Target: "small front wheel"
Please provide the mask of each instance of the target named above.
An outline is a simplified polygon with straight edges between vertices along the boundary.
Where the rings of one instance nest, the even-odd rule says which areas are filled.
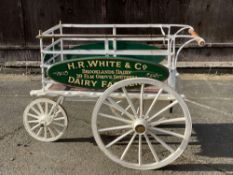
[[[68,123],[67,115],[66,114],[63,108],[57,103],[49,99],[45,98],[40,98],[31,102],[26,108],[23,115],[23,120],[24,126],[26,130],[31,136],[37,140],[45,142],[50,142],[58,140],[64,133],[67,127]]]
[[[179,157],[185,149],[188,143],[191,133],[192,126],[189,111],[183,99],[174,90],[164,83],[156,80],[145,78],[133,78],[120,81],[108,88],[98,100],[94,108],[92,115],[92,128],[94,137],[101,150],[113,161],[123,166],[130,168],[143,170],[160,168],[169,164]],[[173,108],[173,113],[168,112],[170,108]],[[169,97],[167,100],[164,96]],[[172,103],[169,102],[172,98]]]

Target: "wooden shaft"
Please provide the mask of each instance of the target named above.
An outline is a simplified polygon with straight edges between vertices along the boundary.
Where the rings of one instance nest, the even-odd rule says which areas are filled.
[[[193,29],[189,29],[188,32],[197,42],[199,46],[204,46],[205,44],[205,40],[199,36],[197,32],[196,33]]]

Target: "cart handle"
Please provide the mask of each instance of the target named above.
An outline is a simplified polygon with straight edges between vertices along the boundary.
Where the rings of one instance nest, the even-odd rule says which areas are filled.
[[[198,33],[193,30],[195,29],[190,28],[188,31],[189,34],[195,39],[199,46],[204,46],[205,44],[205,40],[204,39],[200,37]]]

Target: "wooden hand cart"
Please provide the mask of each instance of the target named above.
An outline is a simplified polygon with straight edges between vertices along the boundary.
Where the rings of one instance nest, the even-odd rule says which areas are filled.
[[[63,101],[72,98],[84,98],[89,97],[98,99],[93,111],[91,124],[94,137],[99,147],[107,157],[125,167],[143,170],[160,168],[169,164],[179,157],[185,149],[191,134],[192,127],[190,114],[182,96],[176,92],[176,65],[179,53],[187,44],[196,41],[201,47],[206,43],[194,30],[191,26],[186,25],[150,24],[120,24],[112,25],[108,24],[102,25],[65,24],[61,23],[39,34],[41,54],[42,90],[32,90],[30,95],[40,97],[30,103],[24,111],[23,120],[27,132],[35,139],[46,142],[57,141],[64,133],[68,124],[67,116],[62,106]],[[46,97],[58,97],[56,102]],[[133,34],[135,31],[142,31],[142,34]]]

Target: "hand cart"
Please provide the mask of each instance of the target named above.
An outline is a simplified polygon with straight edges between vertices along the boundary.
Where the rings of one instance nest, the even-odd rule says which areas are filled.
[[[177,75],[176,66],[179,53],[187,44],[196,41],[200,47],[206,43],[194,30],[191,26],[186,25],[164,24],[106,24],[102,25],[66,24],[59,24],[38,35],[40,41],[42,84],[42,89],[30,91],[30,95],[40,97],[31,102],[26,108],[23,115],[23,121],[27,132],[34,138],[40,141],[48,142],[55,141],[63,135],[68,125],[67,115],[62,106],[64,100],[79,98],[98,98],[92,114],[91,124],[94,137],[100,149],[113,161],[125,167],[143,170],[160,168],[169,164],[179,157],[187,146],[191,133],[192,127],[190,113],[183,99],[183,95],[179,95],[176,91],[176,79]],[[56,102],[46,97],[57,97]],[[134,34],[134,31],[141,32],[143,34]]]

